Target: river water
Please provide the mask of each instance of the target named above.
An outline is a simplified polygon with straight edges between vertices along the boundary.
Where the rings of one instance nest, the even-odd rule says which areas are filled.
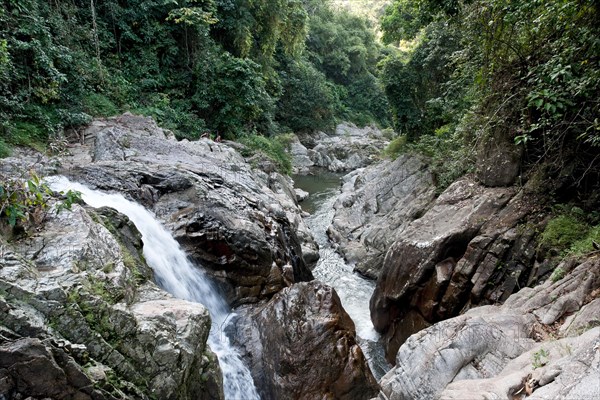
[[[82,193],[83,200],[92,207],[111,207],[128,216],[142,234],[144,256],[154,272],[157,284],[177,298],[202,303],[209,310],[212,320],[212,327],[208,342],[211,349],[217,354],[223,375],[225,398],[229,400],[256,400],[260,399],[248,369],[224,332],[227,328],[227,318],[231,311],[220,294],[200,268],[193,265],[173,237],[149,211],[139,204],[129,201],[119,194],[109,194],[91,189],[62,177],[50,179],[50,187],[56,191],[76,190]],[[352,269],[334,249],[328,239],[326,231],[334,215],[333,205],[340,189],[340,175],[324,171],[317,176],[294,176],[296,186],[310,192],[310,196],[302,205],[303,209],[311,214],[307,222],[320,248],[320,259],[313,273],[315,278],[335,288],[345,309],[355,323],[358,342],[368,361],[375,378],[379,380],[391,367],[385,360],[382,347],[378,341],[379,337],[371,322],[369,312],[369,301],[376,283],[363,278]]]
[[[353,267],[347,264],[343,258],[335,250],[329,240],[326,231],[331,223],[334,216],[334,203],[340,192],[341,175],[324,170],[319,170],[316,175],[297,175],[293,177],[296,186],[310,193],[310,197],[301,204],[303,210],[312,214],[306,221],[319,247],[320,258],[313,272],[315,278],[335,289],[339,296],[343,306],[354,322],[359,344],[368,361],[374,376],[378,381],[391,367],[385,359],[383,347],[379,341],[379,335],[375,330],[370,319],[369,302],[375,287],[375,282],[365,279],[358,274],[353,272]]]
[[[223,332],[226,328],[227,320],[230,311],[225,301],[200,268],[193,265],[179,245],[172,236],[150,212],[142,206],[126,199],[121,194],[109,194],[91,189],[62,177],[49,179],[51,189],[59,191],[76,190],[82,193],[82,199],[89,205],[96,208],[107,206],[128,216],[142,235],[144,257],[154,272],[156,283],[175,297],[203,304],[211,314],[212,324],[208,342],[211,349],[217,355],[222,372],[225,396],[226,400],[237,400],[241,399],[260,400],[249,370],[241,359],[237,351]]]

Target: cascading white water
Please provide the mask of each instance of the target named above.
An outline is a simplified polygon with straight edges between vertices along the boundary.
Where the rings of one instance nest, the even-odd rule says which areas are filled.
[[[249,371],[223,331],[230,311],[224,300],[203,272],[192,264],[177,242],[172,236],[149,211],[139,204],[129,201],[119,194],[109,194],[90,189],[80,184],[72,182],[63,177],[55,177],[48,180],[51,188],[58,191],[75,190],[81,192],[82,198],[88,205],[97,208],[106,206],[115,209],[130,218],[142,235],[144,256],[148,264],[153,270],[157,284],[177,298],[200,303],[207,307],[212,317],[212,326],[208,341],[212,351],[217,354],[223,375],[225,398],[233,400],[243,399],[254,400],[260,399]]]
[[[326,231],[332,220],[335,212],[333,206],[339,193],[339,178],[323,172],[323,176],[305,177],[296,177],[297,184],[304,190],[311,192],[309,210],[313,212],[307,219],[307,223],[314,237],[320,248],[319,252],[320,258],[313,272],[315,278],[333,287],[338,294],[344,308],[354,322],[359,343],[369,363],[371,369],[376,379],[380,379],[391,367],[385,359],[383,348],[379,342],[379,335],[375,330],[370,318],[369,302],[375,287],[375,283],[365,279],[353,272],[353,267],[347,264],[343,258],[333,248],[327,236]]]

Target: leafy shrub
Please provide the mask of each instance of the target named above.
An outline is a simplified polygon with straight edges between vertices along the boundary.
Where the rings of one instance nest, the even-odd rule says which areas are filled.
[[[287,153],[286,148],[291,140],[290,135],[280,135],[270,138],[258,135],[245,135],[240,138],[239,141],[246,146],[246,150],[242,151],[242,156],[249,157],[259,153],[265,156],[274,162],[280,172],[286,174],[290,174],[292,169],[291,158],[289,154]]]
[[[30,171],[27,177],[23,179],[12,177],[1,176],[0,185],[0,220],[7,222],[9,226],[14,227],[19,223],[26,225],[31,224],[38,224],[42,222],[45,217],[49,199],[54,195],[52,191],[34,171]],[[69,210],[73,203],[81,200],[81,193],[69,190],[67,193],[61,192],[59,194],[64,196],[64,200],[57,205],[56,211],[57,213],[65,209]]]
[[[406,151],[406,136],[398,136],[397,138],[393,139],[387,147],[383,151],[384,156],[392,159],[396,159],[402,152]]]
[[[382,134],[384,138],[391,141],[397,137],[396,132],[391,128],[386,128],[382,130]]]
[[[543,246],[549,248],[553,248],[559,251],[566,251],[576,242],[584,239],[589,230],[589,226],[578,218],[572,215],[562,214],[550,220],[541,236],[540,243]]]
[[[4,158],[10,156],[11,152],[9,145],[5,142],[3,138],[0,137],[0,158]]]
[[[400,154],[409,152],[423,155],[429,159],[429,167],[435,178],[438,194],[444,190],[453,182],[457,179],[473,170],[474,166],[473,156],[469,153],[469,149],[463,145],[462,136],[445,126],[436,131],[436,135],[424,135],[419,137],[416,142],[410,143],[405,135],[400,136],[390,142],[384,151],[382,155],[393,159],[397,158]]]
[[[313,65],[306,61],[290,62],[287,70],[280,73],[280,77],[282,84],[283,93],[278,102],[276,117],[279,122],[295,132],[310,132],[332,128],[334,124],[334,96],[331,85],[329,85],[324,74],[316,70]]]
[[[566,272],[565,271],[562,267],[557,267],[552,273],[550,277],[550,279],[553,283],[557,282],[562,279],[565,275]]]
[[[150,96],[145,104],[133,109],[133,113],[153,117],[161,127],[168,129],[173,131],[178,139],[197,140],[206,129],[205,121],[197,116],[191,109],[191,105],[187,101],[177,99],[173,100],[166,94],[161,93]]]
[[[13,123],[9,130],[9,142],[14,145],[31,147],[42,152],[45,148],[45,143],[47,139],[47,134],[44,128],[38,124],[32,123],[30,122],[18,121]]]
[[[583,238],[574,242],[571,246],[568,252],[574,255],[583,255],[599,250],[594,245],[594,243],[599,244],[600,242],[600,225],[588,229],[587,235]]]
[[[108,117],[116,115],[119,113],[119,108],[106,96],[100,93],[88,93],[83,99],[83,103],[86,113],[93,116]]]

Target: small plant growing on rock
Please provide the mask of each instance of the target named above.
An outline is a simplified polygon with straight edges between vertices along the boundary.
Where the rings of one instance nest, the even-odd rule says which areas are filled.
[[[547,364],[548,362],[549,352],[543,348],[539,348],[541,349],[533,353],[532,362],[533,369],[536,369],[541,367]]]
[[[36,225],[41,223],[46,216],[50,198],[55,195],[45,182],[32,170],[25,178],[17,177],[8,177],[0,175],[0,221],[7,222],[11,228],[15,228],[18,224],[22,224],[25,229],[29,225]],[[56,209],[57,213],[65,209],[70,210],[72,204],[81,200],[81,193],[69,190],[67,193],[60,192],[59,195],[64,196],[63,201],[58,203]]]
[[[558,282],[560,280],[565,277],[566,271],[561,267],[557,267],[553,272],[550,277],[551,281],[554,283]]]

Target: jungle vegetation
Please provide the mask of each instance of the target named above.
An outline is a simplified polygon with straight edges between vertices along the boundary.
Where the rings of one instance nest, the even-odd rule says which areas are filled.
[[[429,156],[443,184],[475,169],[477,145],[484,140],[508,140],[523,151],[523,180],[538,179],[560,201],[579,196],[591,205],[599,203],[600,161],[600,29],[597,0],[363,0],[354,2],[307,0],[0,0],[0,155],[6,156],[13,145],[28,145],[42,150],[67,131],[90,122],[92,117],[113,115],[125,111],[150,115],[181,138],[197,139],[204,131],[219,132],[224,138],[262,144],[251,136],[271,137],[291,132],[308,133],[331,129],[340,120],[395,128],[398,137],[385,153],[392,157],[402,151],[418,151]],[[342,3],[354,4],[363,11],[387,4],[380,21],[381,33],[375,33],[375,24],[338,6]]]

